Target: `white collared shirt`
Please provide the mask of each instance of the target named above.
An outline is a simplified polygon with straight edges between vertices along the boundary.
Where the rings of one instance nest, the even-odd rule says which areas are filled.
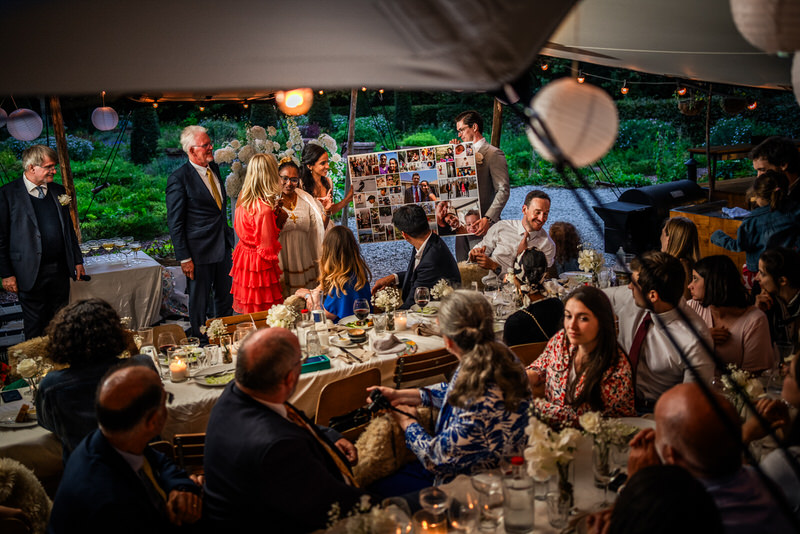
[[[207,169],[210,169],[210,167],[205,167],[198,165],[191,161],[188,162],[195,168],[212,197],[215,198],[215,195],[207,178]],[[213,170],[210,171],[215,178],[214,183],[214,187],[216,187],[220,198],[223,198],[222,195],[219,177],[216,176]]]
[[[41,187],[45,197],[48,191],[48,187],[47,183],[38,186],[32,182],[23,174],[23,182],[29,194],[34,197],[39,198],[39,193],[36,187]]]
[[[473,142],[473,148],[475,152],[476,152],[487,142],[485,137],[481,137],[481,139]]]
[[[521,220],[501,220],[491,226],[486,235],[474,248],[486,247],[485,253],[501,266],[502,272],[506,272],[509,268],[513,268],[517,255],[517,249],[526,231]],[[536,247],[546,255],[548,267],[553,265],[556,249],[555,244],[544,229],[528,233],[526,248]]]
[[[426,240],[420,245],[419,249],[416,249],[414,267],[414,271],[417,268],[422,258],[423,253],[432,233],[426,238]]]
[[[132,468],[134,472],[138,473],[142,467],[144,463],[144,455],[139,455],[131,453],[121,450],[117,448],[112,446],[113,449],[119,453],[128,465]]]
[[[272,410],[283,417],[283,418],[288,419],[286,406],[282,403],[275,403],[271,402],[251,396],[251,398]]]

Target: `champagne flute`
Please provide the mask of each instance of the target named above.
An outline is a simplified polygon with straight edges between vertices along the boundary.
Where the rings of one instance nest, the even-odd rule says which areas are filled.
[[[364,320],[369,316],[370,310],[369,303],[367,299],[363,298],[359,298],[354,301],[353,307],[353,311],[360,325],[364,325]]]
[[[419,308],[419,312],[422,313],[424,309],[430,301],[430,292],[429,288],[425,287],[417,287],[415,290],[414,297],[415,301]]]
[[[88,242],[80,243],[80,249],[83,259],[84,266],[88,266],[92,263],[91,258],[87,257],[91,249],[91,247]]]
[[[107,263],[111,263],[110,255],[111,255],[114,248],[114,241],[110,240],[103,240],[101,244],[102,248],[108,253],[104,257],[103,261]]]
[[[128,259],[132,251],[129,246],[125,246],[119,251],[122,253],[125,258],[125,264],[127,268],[131,265]]]
[[[130,243],[129,242],[129,246],[131,250],[132,250],[134,254],[134,258],[132,262],[134,264],[138,264],[142,262],[138,259],[138,253],[142,248],[142,244],[138,241],[134,241]]]
[[[117,237],[118,238],[114,238],[114,246],[116,249],[118,254],[122,251],[120,250],[125,247],[125,243],[121,238]]]

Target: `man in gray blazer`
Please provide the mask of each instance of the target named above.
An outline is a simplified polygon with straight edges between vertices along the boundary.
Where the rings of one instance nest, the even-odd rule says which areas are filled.
[[[58,157],[54,149],[41,145],[34,145],[22,152],[23,176],[0,188],[0,274],[4,290],[17,293],[23,313],[23,324],[26,339],[40,336],[56,312],[69,302],[69,278],[80,279],[85,275],[81,253],[68,208],[71,199],[62,185],[54,182]]]
[[[181,144],[189,158],[188,162],[174,171],[167,181],[166,198],[168,223],[177,261],[181,262],[182,271],[186,275],[189,294],[189,314],[193,336],[201,337],[200,327],[205,324],[207,314],[212,317],[222,317],[232,315],[231,277],[233,230],[227,223],[227,197],[220,175],[219,168],[213,160],[213,145],[205,128],[198,126],[187,126],[181,134]]]
[[[462,142],[472,142],[475,153],[478,187],[480,199],[480,210],[481,218],[475,225],[475,238],[470,238],[475,243],[469,243],[467,238],[456,238],[456,256],[459,261],[466,260],[470,249],[480,238],[486,234],[490,226],[501,219],[501,213],[510,195],[509,177],[506,159],[503,153],[500,149],[489,144],[483,135],[483,119],[477,111],[471,110],[460,113],[455,120],[457,133]],[[450,143],[459,143],[455,139]]]

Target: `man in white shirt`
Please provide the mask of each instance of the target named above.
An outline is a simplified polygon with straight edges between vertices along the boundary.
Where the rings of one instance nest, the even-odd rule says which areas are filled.
[[[553,265],[555,253],[555,244],[542,227],[549,217],[550,199],[546,193],[540,190],[532,190],[526,196],[522,211],[523,216],[521,220],[504,220],[492,225],[485,237],[470,251],[469,256],[470,260],[498,275],[513,267],[517,256],[529,248],[536,247],[544,253],[547,259],[548,266]]]
[[[619,322],[618,340],[621,346],[628,354],[634,374],[637,411],[650,413],[661,394],[676,384],[695,381],[695,377],[670,340],[667,333],[673,338],[689,363],[706,382],[711,382],[714,370],[713,361],[704,348],[701,339],[708,345],[713,346],[709,330],[704,321],[682,301],[685,272],[680,262],[675,258],[663,252],[648,252],[631,262],[632,281],[627,288],[618,287],[605,290],[611,301]],[[681,318],[678,308],[688,320],[688,324]]]

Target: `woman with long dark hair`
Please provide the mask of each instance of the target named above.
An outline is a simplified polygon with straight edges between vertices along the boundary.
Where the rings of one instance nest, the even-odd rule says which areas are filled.
[[[528,376],[533,390],[544,385],[544,402],[536,402],[534,411],[539,418],[553,426],[576,426],[579,416],[588,411],[599,411],[603,416],[614,417],[634,415],[634,396],[631,367],[626,356],[617,343],[614,312],[608,297],[599,289],[589,286],[581,286],[569,294],[565,302],[564,328],[551,339],[542,355],[528,367]]]
[[[696,263],[692,271],[692,279],[688,287],[693,298],[686,303],[703,318],[710,330],[714,344],[714,352],[724,363],[731,363],[744,370],[752,372],[760,372],[772,367],[774,360],[773,352],[766,349],[771,346],[769,327],[766,315],[755,306],[750,305],[741,274],[734,263],[729,257],[721,255],[704,257]]]
[[[530,392],[523,367],[506,346],[494,340],[494,313],[488,301],[476,291],[457,290],[443,300],[438,317],[445,348],[459,359],[459,365],[449,382],[420,389],[397,390],[386,387],[373,387],[368,390],[377,389],[402,411],[416,414],[416,406],[431,406],[440,409],[434,435],[429,434],[416,420],[396,412],[391,412],[405,433],[407,446],[417,457],[429,475],[417,489],[431,485],[434,478],[438,484],[461,473],[468,474],[477,470],[498,467],[503,458],[524,447]]]
[[[348,191],[343,199],[335,204],[333,200],[333,184],[328,176],[329,168],[329,158],[327,150],[320,144],[310,143],[304,147],[301,162],[301,176],[302,186],[305,191],[320,201],[323,206],[328,217],[341,211],[351,200],[353,196],[352,186]],[[325,222],[327,227],[329,218]]]
[[[800,253],[784,248],[766,249],[758,261],[758,272],[756,278],[761,287],[761,293],[756,296],[756,305],[767,314],[773,343],[779,346],[792,346],[792,352],[800,351]]]

